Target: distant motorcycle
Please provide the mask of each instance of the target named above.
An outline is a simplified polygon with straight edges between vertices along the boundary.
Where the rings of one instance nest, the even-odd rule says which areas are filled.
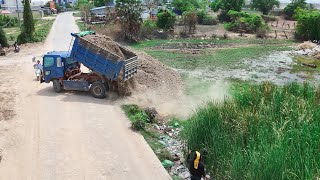
[[[13,46],[14,46],[14,52],[17,53],[20,51],[20,47],[18,45],[16,41]]]

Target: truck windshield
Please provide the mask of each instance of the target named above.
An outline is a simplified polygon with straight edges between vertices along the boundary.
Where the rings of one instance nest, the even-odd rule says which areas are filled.
[[[44,57],[44,61],[43,64],[44,62],[43,66],[45,67],[49,67],[53,65],[54,63],[54,57]]]

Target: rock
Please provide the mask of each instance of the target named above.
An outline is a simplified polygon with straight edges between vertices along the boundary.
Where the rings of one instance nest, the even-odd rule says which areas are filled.
[[[185,172],[179,173],[179,177],[183,179],[191,178],[189,177],[191,176],[190,173],[187,171],[183,171]]]
[[[309,41],[307,41],[303,43],[298,46],[298,50],[308,50],[306,49],[310,50],[316,47],[318,45]]]
[[[145,113],[148,115],[149,119],[153,122],[155,119],[158,113],[155,108],[151,107],[148,107],[144,109]]]

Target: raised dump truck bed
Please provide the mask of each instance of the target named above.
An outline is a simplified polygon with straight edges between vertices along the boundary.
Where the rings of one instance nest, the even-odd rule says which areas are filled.
[[[114,80],[118,80],[119,76],[121,75],[120,79],[125,81],[133,77],[137,73],[138,65],[137,59],[138,59],[137,55],[121,45],[117,44],[119,48],[122,52],[124,56],[124,58],[111,51],[85,39],[85,38],[81,37],[74,33],[70,34],[75,38],[72,48],[71,52],[71,56],[74,60],[79,62],[90,69],[99,73],[103,75],[107,78]]]

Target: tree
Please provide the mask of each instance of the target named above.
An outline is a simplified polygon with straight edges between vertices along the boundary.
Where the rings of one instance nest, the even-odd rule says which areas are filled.
[[[116,3],[116,11],[119,18],[120,16],[120,24],[123,30],[125,38],[129,40],[134,40],[138,34],[139,34],[142,22],[141,14],[143,11],[141,4],[141,1],[137,0],[117,0]]]
[[[197,13],[194,11],[187,11],[183,13],[183,17],[185,29],[185,32],[189,31],[187,32],[191,33],[195,33],[197,21],[198,20]]]
[[[0,26],[0,43],[2,47],[8,47],[9,46],[8,43],[7,39],[5,35],[5,31],[4,33],[2,26]]]
[[[95,0],[94,2],[94,6],[98,7],[103,6],[105,6],[110,3],[114,1],[111,0]]]
[[[229,22],[230,20],[230,16],[229,18],[228,12],[231,10],[240,12],[241,11],[244,4],[245,4],[245,0],[216,0],[212,2],[211,5],[210,4],[212,10],[216,12],[220,10],[221,10],[221,12],[218,16],[219,20],[221,21],[225,21]]]
[[[245,3],[245,0],[215,0],[217,1],[213,1],[210,6],[211,6],[212,10],[217,11],[220,9],[221,10],[227,12],[230,10],[232,10],[240,12],[242,8]]]
[[[283,13],[284,11],[285,18],[288,19],[294,19],[294,16],[295,12],[298,8],[302,9],[306,9],[307,7],[307,5],[306,0],[292,0],[292,2],[285,7]]]
[[[200,8],[200,4],[198,0],[173,0],[172,3],[171,3],[174,8],[182,12],[189,11],[193,10],[197,8]]]
[[[176,16],[172,11],[165,9],[167,10],[161,10],[157,15],[157,27],[158,27],[165,30],[168,30],[175,27],[174,26],[176,20]]]
[[[269,14],[269,13],[275,6],[279,7],[280,3],[279,0],[252,0],[251,5],[251,7],[257,9],[265,15]]]
[[[316,10],[311,11],[309,10],[298,9],[296,12],[296,18],[298,22],[296,29],[296,38],[297,38],[301,40],[319,40],[320,38],[320,11]]]
[[[29,0],[24,0],[24,4],[23,19],[23,24],[21,33],[18,37],[17,39],[18,43],[23,43],[32,42],[33,40],[33,34],[35,30],[34,21],[31,9]]]

